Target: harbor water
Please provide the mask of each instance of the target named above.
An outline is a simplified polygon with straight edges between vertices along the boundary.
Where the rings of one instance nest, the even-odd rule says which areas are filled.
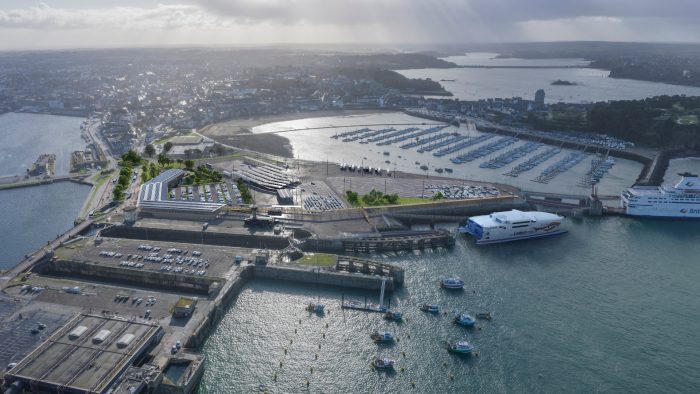
[[[74,221],[91,189],[90,186],[65,181],[57,183],[13,189],[0,190],[0,210],[4,218],[0,221],[0,234],[2,234],[2,252],[0,256],[0,270],[9,269],[24,258],[25,254],[33,252],[50,240],[72,227]]]
[[[504,137],[500,135],[443,157],[435,157],[432,152],[419,153],[417,148],[403,149],[399,146],[412,141],[411,140],[384,146],[354,142],[343,142],[341,138],[330,138],[338,134],[367,127],[376,130],[393,127],[399,130],[414,126],[423,129],[429,129],[434,122],[400,113],[382,113],[376,114],[311,118],[266,124],[253,128],[253,133],[278,133],[289,140],[295,157],[303,160],[328,161],[332,163],[346,163],[426,175],[428,184],[437,174],[435,168],[453,168],[452,175],[445,172],[441,175],[452,178],[505,183],[529,191],[584,195],[590,192],[590,187],[579,185],[584,175],[590,168],[594,156],[590,155],[568,171],[556,177],[547,184],[532,181],[546,168],[570,154],[571,150],[566,149],[516,178],[504,174],[519,164],[552,147],[547,145],[499,169],[480,168],[480,164],[528,142],[523,140],[471,162],[460,164],[451,163],[451,158],[482,147]],[[597,186],[601,195],[618,195],[622,189],[632,185],[642,171],[642,163],[617,158],[615,164]],[[485,134],[466,124],[459,127],[449,126],[443,132],[456,132],[474,138]],[[428,166],[427,172],[421,169],[422,164]]]
[[[453,250],[373,257],[406,267],[406,285],[391,296],[391,305],[403,312],[407,320],[400,324],[385,322],[379,314],[340,310],[340,296],[378,302],[378,294],[254,280],[236,300],[203,348],[208,363],[199,393],[300,392],[368,393],[387,392],[453,393],[474,392],[522,393],[601,392],[694,392],[700,385],[700,341],[700,298],[696,290],[700,277],[696,256],[700,255],[700,234],[697,223],[635,220],[618,216],[570,222],[568,235],[535,241],[476,247],[470,239],[460,238]],[[493,321],[479,321],[473,330],[451,323],[451,310],[493,313]],[[455,356],[444,350],[442,341],[470,340],[481,353],[478,357]],[[397,359],[395,373],[372,371],[367,363],[374,354]],[[400,338],[393,346],[377,346],[368,335],[376,329],[390,329]],[[439,289],[439,278],[457,275],[467,282],[464,292]],[[323,318],[304,311],[304,306],[320,297],[328,312]],[[428,315],[417,309],[423,302],[437,302],[449,315]]]
[[[0,256],[0,270],[9,268],[21,260],[25,254],[35,251],[40,246],[71,227],[83,204],[91,187],[68,182],[62,182],[18,189],[0,190],[0,211],[3,215],[0,225],[2,252]],[[38,114],[16,113],[0,114],[0,176],[24,175],[28,169],[41,153],[56,153],[55,174],[60,175],[68,174],[70,167],[70,155],[72,151],[85,148],[85,144],[81,137],[80,125],[84,118]]]
[[[485,68],[463,68],[396,70],[408,78],[429,78],[440,83],[458,99],[473,101],[483,99],[520,97],[533,100],[536,89],[545,89],[547,103],[563,102],[578,103],[614,100],[626,100],[639,99],[659,95],[681,95],[700,96],[700,88],[627,79],[608,78],[609,71],[585,67],[587,62],[577,59],[497,59],[495,53],[475,53],[464,56],[454,56],[443,59],[461,65],[481,66]],[[571,68],[486,68],[490,66],[560,66]],[[569,86],[560,85],[556,86],[550,84],[558,79],[577,84]]]
[[[85,149],[85,143],[81,137],[80,125],[85,118],[39,114],[19,113],[8,113],[0,115],[0,177],[19,175],[24,175],[41,153],[56,153],[55,175],[67,175],[70,170],[70,155],[72,151]]]

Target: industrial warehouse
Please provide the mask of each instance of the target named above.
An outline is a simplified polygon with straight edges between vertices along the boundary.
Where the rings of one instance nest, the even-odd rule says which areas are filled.
[[[5,379],[14,386],[27,388],[33,391],[44,391],[70,393],[106,393],[120,375],[156,344],[160,341],[164,333],[163,329],[158,325],[94,315],[80,314],[73,319],[27,356],[10,372],[5,375]]]

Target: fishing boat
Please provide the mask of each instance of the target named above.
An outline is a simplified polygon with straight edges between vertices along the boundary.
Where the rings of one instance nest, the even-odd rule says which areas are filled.
[[[375,342],[380,343],[393,342],[394,340],[394,336],[391,332],[387,331],[374,331],[370,336]]]
[[[447,350],[450,352],[460,354],[471,354],[474,349],[475,349],[474,345],[466,341],[457,341],[459,342],[447,343]]]
[[[376,357],[371,361],[371,365],[375,368],[380,369],[393,369],[395,361],[391,359],[378,357]]]
[[[464,281],[458,278],[445,278],[440,281],[440,285],[442,288],[449,289],[463,289],[464,285]]]
[[[436,304],[422,304],[420,308],[422,311],[432,313],[439,313],[439,306]]]
[[[401,312],[393,311],[388,311],[384,314],[384,318],[387,320],[395,321],[399,321],[402,320],[402,316]]]
[[[472,316],[466,313],[461,313],[463,314],[456,314],[455,318],[454,319],[455,323],[460,324],[458,325],[466,326],[470,327],[474,325],[476,321]]]
[[[325,312],[324,311],[325,305],[321,303],[314,303],[312,302],[307,305],[306,309],[307,311],[320,314]]]

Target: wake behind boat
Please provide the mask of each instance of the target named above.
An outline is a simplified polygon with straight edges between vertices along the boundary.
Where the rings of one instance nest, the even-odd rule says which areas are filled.
[[[489,244],[544,237],[562,234],[568,232],[561,225],[564,218],[558,215],[544,212],[532,211],[520,211],[515,209],[510,211],[496,212],[488,215],[474,216],[469,218],[466,225],[459,228],[459,232],[469,234],[476,238],[476,244]]]

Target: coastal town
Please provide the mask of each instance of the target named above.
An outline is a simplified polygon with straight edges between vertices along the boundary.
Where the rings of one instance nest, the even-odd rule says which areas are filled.
[[[671,159],[695,155],[699,145],[679,137],[696,131],[698,114],[692,97],[657,96],[648,134],[636,136],[600,129],[600,114],[615,111],[615,103],[547,102],[548,85],[532,92],[531,97],[487,98],[473,101],[454,99],[439,81],[407,78],[395,70],[456,67],[447,60],[422,53],[360,54],[251,49],[240,50],[172,49],[46,54],[46,63],[34,64],[37,53],[13,53],[0,66],[0,113],[80,117],[81,149],[69,151],[67,175],[55,173],[56,153],[42,153],[25,173],[0,178],[0,189],[17,189],[67,181],[91,187],[73,225],[26,255],[0,275],[0,361],[4,392],[135,393],[195,393],[214,368],[206,347],[235,311],[237,301],[257,286],[289,286],[296,299],[274,313],[288,313],[264,362],[265,378],[255,392],[278,392],[281,382],[294,381],[296,390],[317,392],[331,373],[324,360],[333,359],[356,325],[376,327],[361,336],[376,353],[346,355],[351,363],[368,363],[377,379],[392,378],[402,390],[429,390],[414,374],[423,356],[412,347],[426,346],[441,357],[439,365],[447,388],[460,373],[497,349],[479,345],[493,342],[504,331],[482,286],[452,273],[416,268],[415,259],[469,260],[465,251],[476,245],[514,240],[497,235],[510,224],[517,235],[532,227],[551,235],[565,234],[561,222],[629,218],[637,197],[697,193],[687,172],[674,187],[661,186]],[[405,295],[428,281],[431,289],[416,291],[419,302]],[[653,133],[663,128],[668,138],[660,142]],[[428,335],[434,331],[443,336],[439,345]],[[576,86],[557,79],[552,85]],[[285,293],[263,287],[261,293]],[[257,341],[260,332],[245,332]]]

